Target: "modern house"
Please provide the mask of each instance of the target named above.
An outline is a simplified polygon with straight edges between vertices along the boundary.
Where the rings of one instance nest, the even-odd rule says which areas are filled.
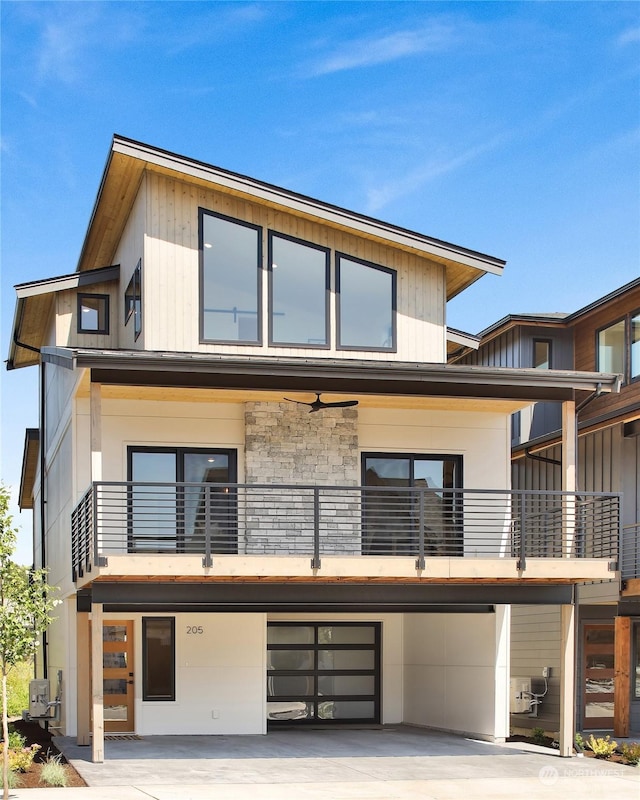
[[[616,574],[620,504],[617,492],[576,493],[575,393],[618,392],[620,378],[614,365],[602,372],[447,364],[447,353],[478,341],[446,326],[446,302],[487,273],[502,274],[504,261],[197,161],[116,136],[111,147],[75,273],[19,285],[8,368],[40,368],[40,421],[26,438],[20,505],[33,509],[35,564],[45,564],[64,601],[46,639],[39,675],[60,678],[61,704],[56,725],[104,759],[104,734],[264,734],[270,726],[408,723],[500,740],[509,733],[510,605],[554,607],[562,622],[560,754],[571,755],[573,739],[575,584],[607,580]],[[558,491],[526,492],[511,489],[511,416],[534,402],[557,402],[562,408],[562,462]]]
[[[622,493],[620,573],[612,580],[578,586],[578,644],[576,708],[576,725],[581,731],[612,730],[618,737],[640,730],[640,277],[571,314],[509,315],[481,333],[478,350],[462,346],[450,355],[453,363],[472,365],[507,365],[517,368],[599,370],[621,373],[623,380],[620,394],[577,392],[578,469],[577,489]],[[547,491],[561,486],[561,404],[542,402],[514,414],[512,432],[513,487]],[[559,666],[561,640],[558,608],[512,607],[511,673],[516,676],[536,676],[533,692],[545,692],[544,682],[539,678],[541,664]],[[512,714],[512,726],[541,726],[553,731],[559,726],[559,682],[556,670],[548,682],[548,691],[535,716]]]

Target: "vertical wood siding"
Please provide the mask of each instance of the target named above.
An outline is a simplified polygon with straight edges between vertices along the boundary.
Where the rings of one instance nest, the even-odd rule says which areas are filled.
[[[284,356],[302,356],[443,363],[445,359],[444,313],[445,303],[445,276],[443,267],[418,256],[363,238],[239,198],[149,173],[147,177],[148,209],[143,271],[144,299],[144,340],[146,349],[172,351],[243,354],[272,353]],[[267,233],[272,230],[332,249],[331,310],[332,330],[335,330],[335,252],[339,251],[396,270],[398,275],[397,353],[335,350],[335,336],[330,350],[267,346],[267,318],[263,313],[263,347],[229,344],[199,344],[198,207],[261,226],[263,230],[263,264],[267,264]],[[267,301],[267,272],[263,269],[263,311]]]

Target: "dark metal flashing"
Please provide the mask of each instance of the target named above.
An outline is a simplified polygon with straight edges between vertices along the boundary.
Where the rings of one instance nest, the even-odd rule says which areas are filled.
[[[74,370],[76,366],[76,360],[74,351],[65,348],[53,347],[43,347],[41,350],[41,359],[43,363],[50,363],[70,370]]]
[[[15,290],[20,298],[57,291],[68,288],[80,288],[101,283],[119,280],[120,274],[120,265],[118,264],[85,271],[81,273],[72,273],[38,280],[15,285]],[[72,287],[66,286],[67,282],[74,285]]]
[[[527,402],[538,400],[573,400],[575,390],[592,390],[600,383],[609,390],[619,391],[619,375],[555,370],[519,369],[404,362],[367,361],[360,359],[261,357],[245,357],[163,352],[43,348],[43,356],[66,358],[66,364],[92,370],[92,380],[103,384],[200,388],[307,391],[311,382],[315,390],[372,394],[509,399]]]
[[[568,584],[521,585],[417,584],[393,584],[279,583],[188,583],[114,582],[98,581],[91,586],[91,602],[104,604],[111,611],[193,611],[198,610],[248,612],[288,611],[295,612],[354,612],[359,610],[409,612],[452,610],[474,607],[488,608],[498,604],[571,604],[572,586]]]

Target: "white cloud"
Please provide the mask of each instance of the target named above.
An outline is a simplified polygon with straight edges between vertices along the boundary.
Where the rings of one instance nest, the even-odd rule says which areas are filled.
[[[414,30],[409,29],[342,42],[333,48],[333,52],[317,61],[311,68],[310,73],[315,76],[386,63],[421,53],[447,50],[458,39],[453,26],[438,22],[434,22]]]
[[[368,213],[375,214],[390,203],[402,197],[413,193],[431,181],[441,176],[454,171],[473,161],[482,155],[500,146],[505,140],[506,136],[497,136],[485,142],[469,148],[456,155],[440,160],[431,160],[411,170],[397,179],[380,184],[368,191],[366,204]]]
[[[622,45],[623,46],[632,43],[640,41],[640,27],[630,28],[626,30],[620,34],[617,40],[618,45]]]

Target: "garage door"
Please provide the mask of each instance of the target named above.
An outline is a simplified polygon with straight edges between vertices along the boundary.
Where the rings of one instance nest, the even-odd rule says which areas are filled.
[[[267,641],[267,715],[270,724],[293,724],[380,723],[380,623],[286,623],[269,623]]]

